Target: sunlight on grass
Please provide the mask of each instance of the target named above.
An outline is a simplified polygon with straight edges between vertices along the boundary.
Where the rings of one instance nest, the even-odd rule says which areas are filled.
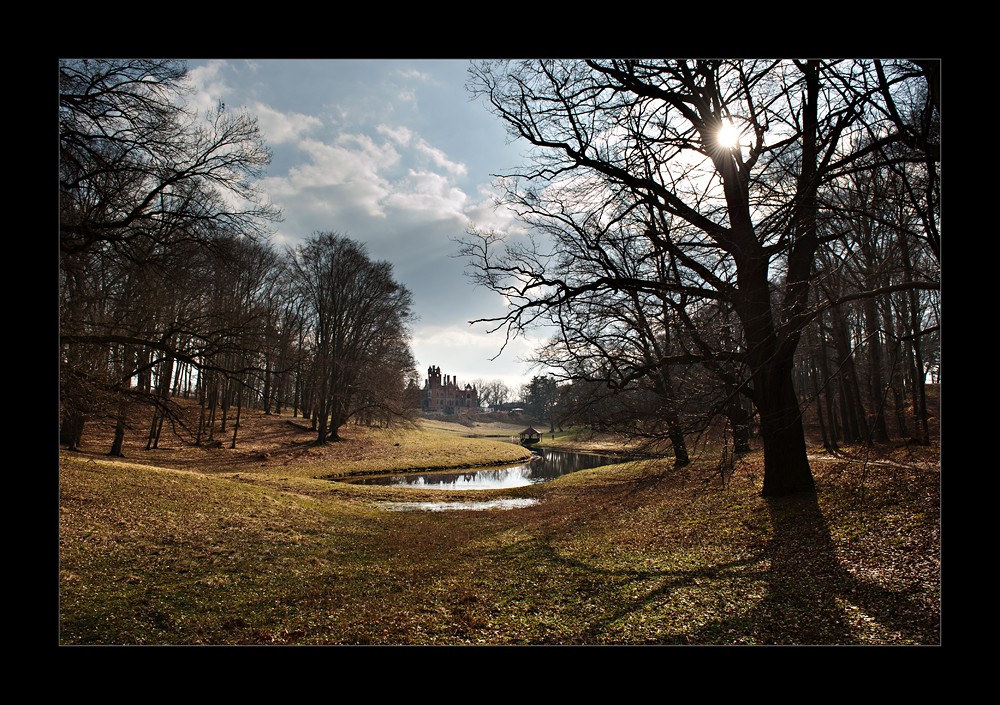
[[[573,473],[544,484],[514,490],[438,491],[355,485],[323,478],[334,473],[367,472],[520,457],[525,451],[517,445],[425,427],[396,432],[349,428],[345,442],[317,448],[304,444],[262,460],[258,451],[191,454],[210,462],[201,469],[180,451],[148,455],[160,464],[174,458],[180,467],[143,466],[134,451],[127,462],[64,452],[60,458],[60,644],[600,644],[939,643],[937,466],[869,466],[864,512],[857,509],[855,462],[832,460],[817,465],[817,483],[830,546],[779,542],[767,502],[759,497],[759,452],[743,457],[723,489],[712,457],[675,471],[669,459],[636,461]]]

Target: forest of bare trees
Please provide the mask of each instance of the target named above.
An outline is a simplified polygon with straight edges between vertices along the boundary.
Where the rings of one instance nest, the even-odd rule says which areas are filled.
[[[502,233],[471,229],[461,247],[479,283],[504,295],[511,308],[490,326],[511,337],[539,324],[552,335],[533,360],[547,370],[521,395],[551,428],[578,423],[671,447],[678,467],[688,463],[690,438],[723,421],[738,452],[760,441],[765,455],[764,494],[781,495],[812,487],[802,418],[807,411],[827,448],[896,439],[931,443],[927,383],[940,381],[940,62],[917,60],[754,60],[531,60],[476,62],[470,69],[470,88],[530,151],[527,163],[501,176],[502,202],[517,213],[525,230]],[[406,417],[417,382],[409,339],[413,301],[385,262],[372,261],[363,245],[333,232],[317,233],[294,249],[277,251],[268,238],[280,215],[255,188],[271,158],[253,115],[220,104],[206,116],[185,105],[188,86],[184,62],[116,59],[59,61],[60,196],[60,442],[78,448],[89,420],[101,419],[117,428],[108,453],[121,456],[126,433],[155,449],[166,431],[195,444],[237,445],[243,412],[286,413],[309,420],[319,443],[337,439],[343,423],[389,424]],[[502,381],[476,380],[482,402],[498,408],[516,395]],[[178,413],[178,397],[198,406],[196,422]],[[735,136],[720,142],[723,127]]]
[[[269,228],[280,216],[254,189],[271,157],[252,115],[220,105],[207,117],[185,107],[186,69],[182,62],[151,60],[60,60],[60,119],[60,442],[70,448],[79,448],[89,418],[113,422],[117,428],[109,454],[121,456],[125,433],[143,434],[146,448],[156,448],[165,429],[191,443],[236,446],[242,413],[249,407],[267,414],[287,410],[311,420],[319,442],[337,438],[337,429],[349,419],[385,424],[405,414],[402,391],[415,375],[409,345],[409,293],[393,280],[390,264],[370,261],[362,245],[332,234],[317,234],[294,252],[279,252],[269,243]],[[177,398],[191,399],[201,407],[197,424],[178,413]]]
[[[671,443],[679,466],[687,461],[685,437],[725,417],[738,450],[749,448],[751,428],[759,431],[765,458],[764,496],[790,494],[812,488],[801,410],[808,404],[817,413],[825,444],[879,441],[893,435],[928,443],[926,379],[939,374],[940,70],[934,61],[634,60],[514,60],[476,63],[470,70],[470,87],[530,152],[528,163],[502,175],[503,203],[518,213],[528,235],[471,230],[462,245],[477,282],[502,294],[509,303],[507,316],[484,321],[510,338],[540,324],[554,333],[535,359],[562,382],[563,415]]]

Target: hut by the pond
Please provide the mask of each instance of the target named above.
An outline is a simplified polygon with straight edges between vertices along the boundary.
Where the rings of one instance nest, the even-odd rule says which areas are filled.
[[[519,434],[521,445],[531,445],[540,442],[540,433],[532,427],[528,427]]]

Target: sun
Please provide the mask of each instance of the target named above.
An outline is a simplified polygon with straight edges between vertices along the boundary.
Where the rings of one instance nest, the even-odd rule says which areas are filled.
[[[717,135],[716,139],[718,144],[723,148],[730,149],[737,147],[739,145],[740,131],[737,127],[730,122],[724,122]]]

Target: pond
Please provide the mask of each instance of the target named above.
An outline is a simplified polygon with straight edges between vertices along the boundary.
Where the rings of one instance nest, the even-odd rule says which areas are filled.
[[[345,480],[357,484],[381,485],[427,489],[462,490],[507,489],[546,482],[568,473],[625,461],[621,457],[570,452],[545,449],[533,450],[537,457],[531,461],[515,466],[486,468],[449,472],[432,471],[390,475],[384,475]]]
[[[382,503],[382,508],[391,511],[430,511],[435,512],[464,510],[471,511],[498,510],[509,510],[532,506],[538,503],[538,499],[522,498],[520,499],[499,499],[484,501],[452,502],[394,502]]]

